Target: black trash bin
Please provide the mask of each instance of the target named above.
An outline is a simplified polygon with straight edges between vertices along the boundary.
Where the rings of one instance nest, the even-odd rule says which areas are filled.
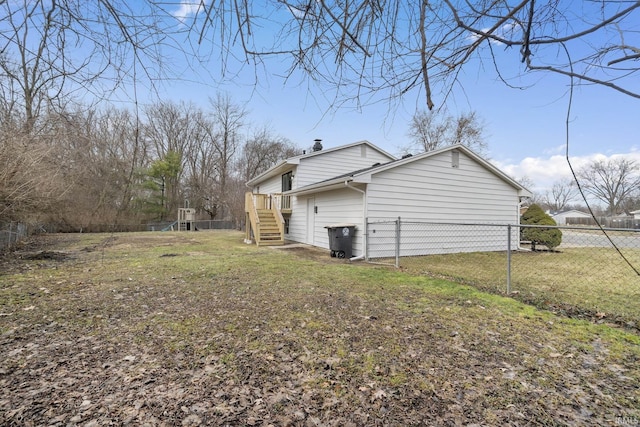
[[[353,224],[335,224],[324,227],[328,229],[330,252],[331,257],[344,258],[352,258],[352,241],[356,226]]]

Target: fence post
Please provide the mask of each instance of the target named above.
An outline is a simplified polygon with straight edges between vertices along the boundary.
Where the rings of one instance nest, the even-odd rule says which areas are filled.
[[[396,234],[396,240],[395,263],[395,267],[399,269],[400,248],[400,226],[401,220],[400,216],[399,216],[396,221],[396,230],[395,236]]]
[[[511,283],[511,234],[512,230],[511,228],[511,224],[507,224],[507,228],[508,232],[507,237],[507,295],[511,294],[510,293]]]

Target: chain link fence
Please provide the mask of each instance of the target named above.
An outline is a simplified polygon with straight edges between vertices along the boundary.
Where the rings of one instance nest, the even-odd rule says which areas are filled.
[[[392,265],[414,273],[449,279],[495,293],[506,294],[538,306],[579,317],[590,317],[605,321],[614,321],[637,329],[640,323],[640,230],[617,228],[602,229],[593,227],[565,226],[536,226],[503,224],[431,223],[398,219],[389,221],[371,221],[367,223],[366,239],[368,262]],[[560,232],[560,244],[551,248],[535,241],[524,240],[534,230]]]
[[[16,222],[0,223],[0,252],[11,249],[19,242],[32,234],[45,233],[94,233],[117,232],[163,231],[170,230],[175,230],[175,222],[171,222],[140,224],[98,224],[84,225],[52,224],[27,224]],[[199,220],[193,222],[194,226],[193,230],[226,230],[235,229],[236,227],[233,221],[225,220]]]
[[[28,228],[25,224],[14,222],[10,222],[8,223],[0,223],[0,252],[10,248],[20,241],[28,236]]]

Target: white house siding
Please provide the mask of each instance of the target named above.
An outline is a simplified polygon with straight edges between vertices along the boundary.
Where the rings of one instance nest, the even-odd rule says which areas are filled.
[[[352,223],[356,225],[355,233],[353,239],[353,256],[361,255],[363,250],[363,224],[362,220],[363,214],[363,198],[361,193],[348,189],[341,189],[332,191],[317,193],[313,196],[300,196],[296,197],[292,211],[288,239],[294,241],[312,244],[319,247],[329,249],[329,243],[328,232],[325,226],[340,223]],[[313,212],[314,218],[313,223],[312,242],[308,240],[307,207],[307,201],[311,197],[315,200],[313,205],[317,208],[317,213]]]
[[[278,193],[282,192],[282,174],[279,174],[259,183],[259,185],[253,187],[252,190],[254,192],[258,192],[262,194],[269,194]],[[296,167],[292,167],[293,172],[294,176],[294,181],[296,173],[295,168]]]
[[[404,165],[374,174],[368,188],[368,216],[370,221],[393,220],[400,216],[403,221],[446,223],[514,224],[518,222],[518,194],[515,188],[460,151],[458,168],[452,167],[451,152],[447,151],[438,155],[421,159]],[[495,227],[472,227],[435,225],[411,232],[408,222],[401,231],[401,252],[402,256],[443,253],[478,251],[505,250],[507,246],[506,229]],[[369,257],[389,256],[389,243],[382,244],[373,237],[369,242]],[[517,246],[517,233],[512,233],[512,248]],[[499,239],[500,232],[504,237]]]
[[[307,211],[307,200],[310,198],[306,196],[292,196],[291,201],[292,213],[289,220],[289,232],[285,237],[289,240],[302,243],[311,243],[307,241],[307,229],[306,225]]]
[[[308,157],[301,158],[296,174],[296,179],[294,189],[315,183],[361,169],[369,167],[376,163],[384,163],[394,160],[365,144],[361,144],[334,151],[327,152]]]

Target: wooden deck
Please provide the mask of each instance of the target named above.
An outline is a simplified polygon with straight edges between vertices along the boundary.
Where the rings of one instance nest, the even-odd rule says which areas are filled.
[[[284,224],[283,211],[281,207],[284,201],[287,200],[288,206],[288,213],[291,213],[289,197],[285,198],[280,194],[272,195],[246,192],[245,197],[245,206],[246,220],[245,241],[255,243],[259,246],[284,245]]]

